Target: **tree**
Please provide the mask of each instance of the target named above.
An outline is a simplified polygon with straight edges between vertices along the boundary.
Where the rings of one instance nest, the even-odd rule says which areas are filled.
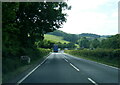
[[[76,43],[77,39],[78,41],[78,36],[74,34],[66,34],[68,35],[64,35],[64,40],[70,41],[71,42]]]
[[[93,40],[92,39],[90,46],[92,48],[96,48],[100,46],[100,42],[97,38]]]
[[[2,11],[2,43],[3,41],[2,45],[3,51],[3,55],[5,56],[9,55],[10,56],[14,56],[19,52],[16,52],[20,49],[17,47],[20,47],[20,42],[18,36],[20,32],[21,31],[17,28],[16,27],[16,22],[15,21],[16,17],[16,13],[19,9],[18,10],[19,3],[12,3],[14,2],[10,3],[11,2],[7,3],[6,2],[2,3],[2,9],[5,9],[3,10]]]
[[[36,41],[42,41],[44,37],[44,34],[48,32],[51,32],[61,27],[62,27],[63,23],[66,22],[66,18],[67,14],[62,11],[65,10],[69,8],[66,2],[50,2],[48,3],[38,2],[32,3],[34,2],[5,2],[1,4],[3,9],[2,12],[2,23],[3,31],[2,35],[3,43],[3,55],[5,54],[6,56],[12,54],[12,57],[14,53],[14,55],[18,55],[17,53],[21,52],[20,54],[22,54],[22,52],[20,50],[24,48],[33,48],[35,44]]]
[[[120,49],[120,34],[119,34],[112,36],[106,39],[102,40],[101,44],[101,48],[109,48],[116,49]]]
[[[79,42],[80,47],[83,48],[89,48],[89,41],[86,37],[82,37],[80,41]]]
[[[20,30],[20,38],[22,42],[23,40],[22,44],[25,46],[30,45],[35,43],[35,41],[39,40],[43,40],[44,38],[44,34],[48,32],[51,32],[61,27],[62,27],[63,23],[67,21],[66,20],[65,16],[66,16],[68,15],[62,12],[62,11],[69,8],[65,2],[52,2],[46,3],[42,2],[32,3],[34,2],[21,3],[23,2],[19,3],[19,11],[17,12],[17,16],[16,20],[18,27]]]

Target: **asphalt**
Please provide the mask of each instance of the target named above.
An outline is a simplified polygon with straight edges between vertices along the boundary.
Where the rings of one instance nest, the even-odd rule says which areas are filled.
[[[108,66],[98,63],[92,61],[79,58],[63,53],[51,53],[46,59],[35,68],[28,73],[27,75],[20,79],[17,83],[50,83],[77,83],[78,85],[82,83],[85,83],[91,85],[100,85],[104,84],[113,85],[119,85],[119,69]]]

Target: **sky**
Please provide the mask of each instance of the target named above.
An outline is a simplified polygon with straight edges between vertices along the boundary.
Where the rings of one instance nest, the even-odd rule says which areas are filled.
[[[71,10],[67,10],[66,13],[68,14],[67,21],[68,22],[64,23],[63,28],[61,28],[59,29],[65,32],[73,34],[90,33],[102,35],[113,35],[118,34],[118,4],[119,0],[68,0],[68,2],[67,3],[72,6]]]

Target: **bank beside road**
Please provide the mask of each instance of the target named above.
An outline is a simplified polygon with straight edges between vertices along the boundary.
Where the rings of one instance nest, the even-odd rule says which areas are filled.
[[[12,58],[7,58],[6,57],[7,61],[3,58],[3,64],[2,65],[4,69],[3,68],[2,82],[5,83],[12,83],[16,82],[22,77],[25,75],[35,67],[37,66],[35,65],[37,65],[41,62],[48,56],[50,55],[51,51],[50,49],[46,49],[38,48],[38,49],[31,51],[33,50],[29,51],[26,52],[29,52],[30,62],[30,63],[25,62],[27,61],[22,62],[19,58],[14,59]],[[15,67],[16,66],[18,67]]]
[[[77,57],[90,60],[101,63],[115,67],[120,68],[120,62],[119,64],[120,59],[119,54],[120,56],[120,49],[96,49],[94,50],[65,50],[65,53],[67,53]]]

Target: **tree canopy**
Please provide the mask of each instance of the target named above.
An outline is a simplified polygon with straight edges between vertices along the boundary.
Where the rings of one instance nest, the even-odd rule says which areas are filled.
[[[66,2],[6,2],[2,3],[2,5],[3,10],[2,11],[2,15],[3,21],[2,19],[3,31],[3,51],[4,53],[2,54],[6,54],[8,53],[17,55],[16,53],[20,52],[20,48],[30,48],[34,47],[36,41],[43,40],[44,38],[44,34],[48,32],[51,32],[57,29],[61,28],[64,23],[65,21],[66,23],[66,18],[67,14],[62,11],[64,10],[68,10],[69,8],[69,7]]]

